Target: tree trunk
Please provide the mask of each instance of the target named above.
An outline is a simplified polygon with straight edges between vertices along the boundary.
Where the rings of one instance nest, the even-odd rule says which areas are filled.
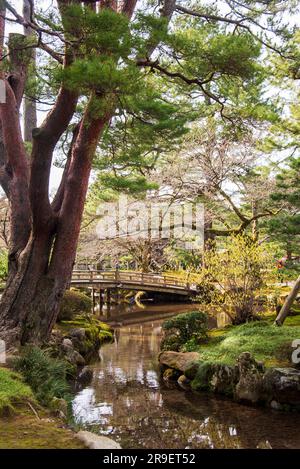
[[[252,238],[254,242],[257,242],[258,240],[259,235],[258,224],[258,219],[254,217],[256,217],[258,213],[257,201],[253,201],[252,204],[252,215],[253,219],[252,226]]]
[[[279,326],[281,326],[288,315],[291,307],[298,294],[300,290],[300,276],[299,276],[294,285],[290,293],[286,299],[277,317],[276,316],[275,324]]]
[[[31,98],[30,100],[28,96],[25,96],[24,101],[24,141],[32,143],[32,133],[33,129],[37,127],[37,117],[36,102]],[[23,0],[23,16],[26,22],[30,21],[34,15],[34,0]],[[35,48],[32,48],[31,57],[31,67],[30,74],[32,77],[35,73],[36,57],[36,52]],[[24,26],[24,36],[29,37],[33,35],[33,30],[29,27]]]
[[[51,247],[52,237],[50,233],[44,233],[35,238],[31,236],[25,249],[19,254],[15,268],[15,272],[10,272],[6,288],[1,299],[0,332],[1,337],[9,344],[17,345],[29,342],[38,343],[43,341],[49,334],[49,327],[52,322],[50,317],[55,313],[56,309],[55,304],[52,304],[49,310],[48,299],[55,284],[55,278],[50,278],[47,274],[47,265]]]
[[[288,262],[292,261],[292,251],[291,242],[289,241],[287,241],[286,250],[286,257]]]

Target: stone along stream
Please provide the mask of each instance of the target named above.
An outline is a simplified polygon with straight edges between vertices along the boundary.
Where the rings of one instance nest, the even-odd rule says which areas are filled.
[[[115,330],[115,342],[102,347],[100,353],[101,359],[92,365],[93,378],[90,384],[78,391],[73,401],[73,409],[75,420],[94,432],[108,436],[121,444],[122,448],[152,448],[156,449],[171,448],[189,449],[200,448],[300,448],[300,415],[244,406],[225,399],[169,388],[161,381],[157,361],[161,336],[161,320],[152,319],[157,317],[157,310],[150,320],[138,324],[125,324]],[[169,307],[156,307],[164,314]],[[180,305],[181,310],[190,309]]]

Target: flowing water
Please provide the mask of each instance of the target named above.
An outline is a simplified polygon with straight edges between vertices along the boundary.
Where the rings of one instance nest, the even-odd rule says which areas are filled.
[[[230,400],[169,388],[161,381],[157,361],[161,336],[161,319],[157,320],[157,314],[169,312],[171,307],[157,306],[143,312],[140,324],[131,324],[129,319],[121,321],[122,326],[115,329],[115,342],[103,346],[100,352],[100,361],[93,365],[93,378],[90,384],[77,392],[73,402],[73,408],[75,419],[94,431],[108,436],[119,442],[123,448],[153,448],[157,449],[170,448],[300,448],[300,414],[284,413],[267,409],[253,408],[236,404]],[[173,311],[191,309],[192,306],[172,305]]]

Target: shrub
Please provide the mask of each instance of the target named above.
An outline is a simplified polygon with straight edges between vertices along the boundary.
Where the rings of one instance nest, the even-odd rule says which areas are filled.
[[[69,290],[65,292],[65,293],[61,303],[60,310],[58,316],[58,321],[67,320],[71,320],[75,316],[79,314],[86,313],[90,313],[92,308],[92,300],[85,294],[81,292],[74,290]]]
[[[206,339],[206,335],[208,328],[208,318],[205,313],[198,311],[193,311],[186,313],[180,314],[164,322],[162,327],[165,332],[161,345],[161,350],[171,350],[178,351],[187,341],[193,340],[199,343],[204,339]]]
[[[225,249],[220,252],[212,249],[205,252],[203,266],[199,274],[202,278],[201,283],[214,285],[218,288],[211,290],[212,302],[218,309],[225,312],[231,319],[233,324],[241,324],[255,319],[257,315],[257,297],[261,295],[266,282],[272,275],[272,268],[273,261],[269,253],[260,245],[245,235],[238,235],[226,240],[224,244]]]
[[[67,377],[69,365],[65,361],[54,358],[51,357],[48,352],[37,347],[28,346],[23,349],[21,357],[16,359],[14,365],[15,369],[23,375],[26,382],[31,388],[39,402],[44,405],[49,405],[54,398],[60,398],[69,399],[70,388],[67,382]]]

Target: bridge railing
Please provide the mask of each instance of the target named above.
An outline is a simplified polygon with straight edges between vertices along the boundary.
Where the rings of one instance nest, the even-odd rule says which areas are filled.
[[[72,281],[89,281],[92,283],[97,283],[97,281],[104,282],[112,282],[139,283],[142,285],[174,286],[189,289],[195,289],[196,285],[192,285],[187,281],[171,275],[151,273],[124,271],[117,270],[113,271],[81,270],[73,270]]]

